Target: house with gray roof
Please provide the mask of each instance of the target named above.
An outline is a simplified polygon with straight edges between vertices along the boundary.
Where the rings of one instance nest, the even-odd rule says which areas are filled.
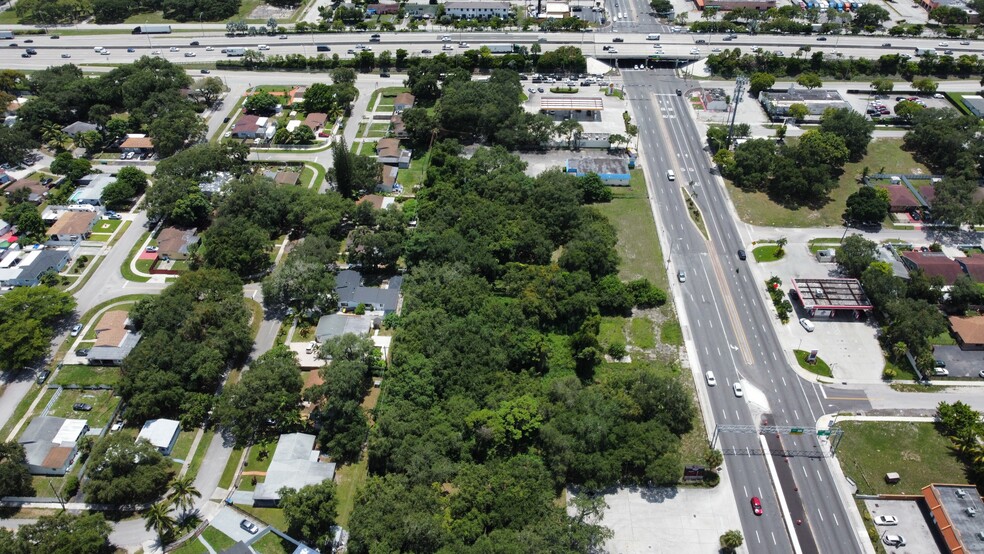
[[[257,485],[253,494],[254,506],[278,506],[281,497],[279,491],[284,487],[299,490],[305,486],[319,484],[324,481],[333,479],[336,464],[320,462],[320,451],[314,448],[316,436],[302,433],[281,434],[263,482]]]
[[[342,313],[323,315],[318,322],[315,333],[315,340],[320,343],[331,338],[350,333],[362,336],[367,336],[372,328],[373,324],[373,316]]]
[[[385,314],[396,312],[399,306],[400,298],[400,289],[402,285],[402,276],[397,275],[384,282],[378,287],[364,286],[363,276],[357,271],[350,269],[339,272],[336,278],[336,292],[340,309],[344,311],[355,311],[360,304],[368,311],[381,311]]]
[[[97,345],[92,347],[86,357],[90,365],[109,366],[116,366],[120,365],[125,357],[135,348],[141,337],[140,332],[134,332],[130,329],[126,329],[126,331],[119,343],[115,345]]]
[[[67,473],[76,457],[78,440],[88,432],[89,428],[86,420],[78,419],[69,419],[47,416],[40,416],[33,419],[18,440],[25,450],[28,469],[32,475],[45,475],[62,476]]]
[[[92,131],[98,131],[99,127],[96,124],[78,121],[76,121],[62,128],[62,131],[69,136],[73,138],[79,134]]]

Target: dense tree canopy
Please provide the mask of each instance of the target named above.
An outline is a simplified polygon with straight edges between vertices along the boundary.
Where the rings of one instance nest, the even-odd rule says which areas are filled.
[[[71,295],[43,285],[33,287],[19,287],[0,295],[0,370],[18,370],[29,365],[45,355],[48,351],[50,342],[58,328],[58,324],[73,312],[76,304],[74,299]],[[37,210],[28,204],[30,210],[37,215]]]
[[[117,548],[108,540],[112,528],[100,512],[77,515],[63,512],[53,516],[41,516],[36,522],[23,525],[15,532],[3,533],[0,529],[0,554],[113,554]]]
[[[327,552],[333,550],[324,547],[332,542],[332,531],[337,513],[336,506],[337,502],[334,482],[329,480],[317,485],[312,485],[304,487],[299,490],[289,489],[282,492],[280,504],[287,522],[287,533],[307,544]]]
[[[0,497],[11,496],[34,496],[35,492],[33,487],[32,478],[27,469],[24,447],[19,443],[12,441],[0,444]]]
[[[132,436],[123,433],[109,434],[97,442],[93,448],[87,463],[86,479],[83,488],[86,502],[101,503],[124,506],[153,502],[163,494],[167,489],[174,471],[170,460],[161,454],[155,447],[145,440],[134,442]]]

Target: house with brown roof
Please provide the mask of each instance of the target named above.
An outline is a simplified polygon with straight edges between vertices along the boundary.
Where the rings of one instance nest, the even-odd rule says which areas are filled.
[[[157,239],[158,247],[158,256],[162,258],[165,257],[172,260],[184,260],[190,258],[189,247],[199,241],[196,228],[188,229],[181,229],[173,226],[162,229],[158,235]]]
[[[384,165],[394,165],[404,169],[409,167],[412,151],[401,148],[399,139],[393,138],[383,138],[378,141],[376,147],[377,160]]]
[[[368,194],[359,199],[356,203],[356,205],[359,205],[367,203],[371,204],[375,209],[382,209],[384,198],[383,196],[375,194]]]
[[[86,357],[90,365],[120,365],[125,357],[134,349],[141,337],[140,333],[132,331],[127,311],[119,310],[112,310],[104,313],[94,328],[97,336],[95,343],[90,349]]]
[[[407,109],[412,108],[415,102],[415,96],[409,92],[405,92],[397,95],[394,101],[394,111],[399,113]]]
[[[367,4],[366,9],[367,14],[374,15],[386,15],[397,14],[401,5],[396,4],[370,3],[372,4]]]
[[[964,257],[954,259],[961,265],[961,266],[966,273],[979,283],[984,283],[984,254],[978,253],[974,253]]]
[[[94,346],[116,346],[120,344],[127,332],[128,311],[123,310],[111,310],[104,314],[94,328],[96,335],[96,340]]]
[[[323,130],[327,121],[328,117],[326,113],[316,113],[318,112],[308,114],[303,121],[302,125],[309,127],[316,135]]]
[[[48,188],[40,183],[40,181],[31,179],[20,179],[8,185],[4,193],[7,196],[11,196],[16,192],[26,188],[29,192],[27,201],[37,205],[41,204],[48,195]]]
[[[98,214],[94,211],[67,211],[62,214],[48,230],[47,233],[50,242],[58,245],[59,243],[69,245],[74,244],[88,237],[93,227],[95,222],[98,218]]]
[[[78,440],[89,431],[87,421],[82,419],[70,419],[48,416],[40,416],[34,418],[17,441],[24,447],[29,474],[39,475],[64,476],[70,469],[76,457]]]
[[[259,138],[272,139],[276,129],[276,122],[273,118],[265,117],[250,114],[246,114],[239,117],[231,129],[231,137],[242,139],[250,139]]]
[[[391,116],[390,123],[390,133],[397,138],[401,139],[409,137],[401,114],[395,113]]]
[[[153,141],[150,137],[133,135],[122,142],[120,146],[122,152],[127,153],[132,152],[136,154],[146,154],[153,151]]]
[[[382,168],[381,183],[376,189],[387,193],[400,192],[402,188],[398,181],[399,166],[390,165],[383,165]]]
[[[984,316],[974,316],[970,317],[958,316],[952,316],[948,318],[949,326],[959,345],[962,350],[984,350]]]
[[[893,184],[884,186],[888,193],[890,205],[890,211],[894,213],[900,213],[907,212],[911,210],[922,208],[921,204],[912,193],[910,189],[905,184]]]
[[[963,268],[961,265],[941,252],[930,252],[908,251],[902,253],[902,262],[910,272],[917,269],[922,270],[927,276],[932,277],[936,276],[940,277],[947,286],[953,285],[959,277],[965,275]]]

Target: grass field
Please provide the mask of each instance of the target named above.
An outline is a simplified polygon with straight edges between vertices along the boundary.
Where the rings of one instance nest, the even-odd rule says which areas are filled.
[[[794,352],[800,367],[812,373],[829,378],[833,377],[830,367],[821,358],[817,357],[815,363],[811,364],[806,362],[809,352],[802,350],[795,350]]]
[[[605,215],[616,229],[618,234],[617,248],[621,258],[620,277],[625,280],[630,280],[645,277],[661,288],[668,288],[668,283],[663,266],[664,257],[661,251],[654,221],[649,205],[643,170],[635,169],[632,173],[629,187],[613,188],[614,198],[610,203],[596,204],[596,208]]]
[[[660,338],[662,343],[677,346],[681,346],[683,343],[682,329],[677,319],[673,318],[663,324],[660,330]]]
[[[58,417],[86,419],[91,428],[98,428],[106,426],[112,413],[121,400],[112,390],[70,390],[66,389],[55,402],[47,415]],[[85,403],[92,406],[92,410],[88,412],[75,411],[72,407],[76,403]]]
[[[656,347],[656,341],[653,329],[653,323],[650,319],[643,317],[635,317],[630,322],[629,330],[630,344],[639,348],[648,349]]]
[[[237,542],[233,539],[215,528],[210,526],[204,530],[201,536],[211,545],[216,552],[222,552],[231,547]]]
[[[196,475],[204,459],[214,434],[214,430],[209,430],[204,433],[186,473],[186,475],[194,478]]]
[[[237,448],[232,451],[220,478],[219,487],[227,489],[231,487],[234,481],[243,449]]]
[[[282,538],[273,532],[269,532],[262,537],[250,546],[260,554],[290,554],[297,549],[295,544]]]
[[[144,244],[150,233],[146,232],[142,234],[121,265],[120,269],[123,276],[126,280],[138,282],[147,282],[150,278],[136,275],[130,268],[130,262],[143,247]]]
[[[838,425],[845,431],[838,450],[838,457],[846,475],[854,480],[861,494],[919,494],[921,487],[931,483],[968,483],[968,477],[965,465],[957,456],[949,440],[938,432],[933,424],[908,422],[861,422],[845,421]],[[897,472],[901,477],[901,483],[890,485],[885,483],[884,476],[888,472]]]
[[[360,148],[359,154],[365,156],[374,156],[376,151],[377,141],[363,141]]]
[[[811,240],[808,243],[808,247],[811,253],[814,254],[821,250],[831,249],[838,250],[840,246],[840,238],[820,238]]]
[[[238,508],[249,513],[262,521],[279,529],[283,530],[287,529],[286,521],[282,510],[278,508],[262,508],[244,505],[237,505]]]
[[[765,262],[770,262],[779,260],[782,256],[777,256],[779,249],[777,245],[772,244],[770,245],[759,246],[753,249],[752,253],[755,260],[760,263]]]
[[[405,189],[410,190],[415,186],[421,184],[425,181],[426,175],[425,169],[429,162],[430,152],[428,151],[424,156],[417,158],[411,159],[410,167],[406,169],[400,169],[398,173],[398,181]]]
[[[195,437],[197,430],[185,431],[180,431],[177,439],[169,457],[173,460],[180,466],[183,460],[189,455],[191,446]]]
[[[742,220],[755,225],[785,227],[816,227],[841,225],[847,197],[858,189],[857,179],[862,173],[864,167],[869,167],[869,173],[885,172],[890,173],[928,173],[928,169],[915,161],[909,153],[901,150],[902,139],[877,139],[869,144],[867,155],[859,162],[846,164],[839,180],[839,186],[830,192],[830,201],[817,211],[803,207],[796,209],[785,208],[770,200],[765,193],[758,192],[746,193],[728,183],[728,188],[737,211]]]
[[[381,107],[380,111],[385,111],[392,112],[396,95],[397,95],[403,92],[409,92],[409,89],[402,87],[385,87],[374,91],[369,100],[368,106],[368,110],[372,111],[375,106],[378,98]],[[390,109],[384,109],[388,107]]]
[[[209,554],[209,550],[196,538],[183,544],[180,548],[173,550],[171,554]]]
[[[115,386],[119,381],[121,377],[121,371],[119,367],[90,366],[91,365],[63,365],[55,377],[51,382],[52,384],[90,386],[99,385],[104,385]]]
[[[338,500],[338,515],[336,523],[344,528],[348,526],[351,515],[354,508],[355,500],[358,490],[367,480],[367,459],[364,454],[358,463],[345,465],[338,469],[336,479],[337,483],[336,496]]]

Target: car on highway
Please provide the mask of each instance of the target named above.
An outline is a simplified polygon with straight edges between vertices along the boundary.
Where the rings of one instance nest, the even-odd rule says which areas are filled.
[[[970,45],[970,41],[962,41],[958,44],[963,45]]]
[[[170,53],[171,52],[177,52],[181,49],[173,46],[169,48]]]
[[[738,258],[743,261],[747,260],[747,255],[745,251],[742,249],[738,249],[737,254]]]
[[[200,42],[196,40],[197,41],[194,41],[190,42],[190,46],[199,46],[200,44]]]
[[[686,275],[685,271],[681,270],[677,272],[677,277],[679,282],[682,283],[686,282]]]
[[[448,35],[444,35],[439,39],[443,42],[447,42],[451,41],[451,37]]]
[[[824,36],[820,36],[815,40],[820,41],[826,41],[828,40],[827,37]]]
[[[889,526],[893,526],[898,525],[898,518],[894,516],[882,515],[874,517],[874,521],[876,525]]]
[[[612,47],[613,48],[609,48],[609,53],[617,54],[618,52],[618,50],[617,49]]]
[[[34,42],[33,39],[28,39],[23,42],[30,44]]]
[[[45,369],[40,371],[36,379],[36,383],[40,385],[44,383],[47,380],[51,373],[50,370]]]
[[[940,47],[947,47],[949,46],[948,42],[939,42],[938,45]]]
[[[713,373],[712,371],[707,371],[705,375],[705,378],[708,386],[716,386],[716,378]]]
[[[719,48],[714,48],[710,51],[712,51],[712,53],[717,53],[721,52],[721,49]]]
[[[754,514],[758,516],[761,516],[763,512],[761,501],[758,497],[752,497],[750,501],[751,507]]]
[[[612,39],[613,44],[614,43],[623,43],[624,41],[624,39],[620,37],[616,37]]]
[[[32,57],[29,53],[25,52],[24,51],[21,55],[22,58],[30,58]]]
[[[735,396],[740,398],[744,396],[743,389],[741,383],[736,381],[733,385],[733,389]]]
[[[944,51],[945,56],[946,55],[953,55],[954,53],[955,52],[951,49],[948,49]]]
[[[429,49],[424,49],[420,52],[423,54],[430,54],[433,52]]]
[[[200,72],[202,74],[210,74],[210,70],[206,69],[201,69]]]
[[[74,403],[73,406],[73,410],[78,411],[82,411],[87,412],[92,410],[92,405],[85,403]]]
[[[51,34],[50,39],[60,39],[60,35],[52,35]]]
[[[76,324],[71,328],[70,335],[70,336],[74,337],[78,336],[83,327],[81,324]]]
[[[884,48],[888,48],[892,47],[892,43],[883,43],[881,46]]]
[[[159,56],[161,55],[161,51],[159,50],[154,50],[152,53],[153,56]]]
[[[194,52],[185,52],[184,55],[184,57],[196,57],[196,53]]]
[[[127,48],[127,52],[129,53],[133,53],[136,52],[136,49],[131,47],[132,48]]]
[[[258,526],[254,523],[244,518],[240,523],[240,527],[244,530],[251,534],[256,534],[259,530]]]
[[[214,51],[214,47],[210,46],[207,46],[205,49],[205,51],[209,52]]]
[[[469,46],[469,44],[465,42],[461,42],[458,46],[460,48],[468,48]]]
[[[885,534],[882,540],[885,545],[898,547],[907,545],[905,539],[900,535]]]
[[[809,332],[814,332],[815,328],[814,324],[807,318],[802,318],[798,321],[804,329]]]
[[[12,43],[8,44],[8,47],[18,47],[18,44],[16,43]]]

